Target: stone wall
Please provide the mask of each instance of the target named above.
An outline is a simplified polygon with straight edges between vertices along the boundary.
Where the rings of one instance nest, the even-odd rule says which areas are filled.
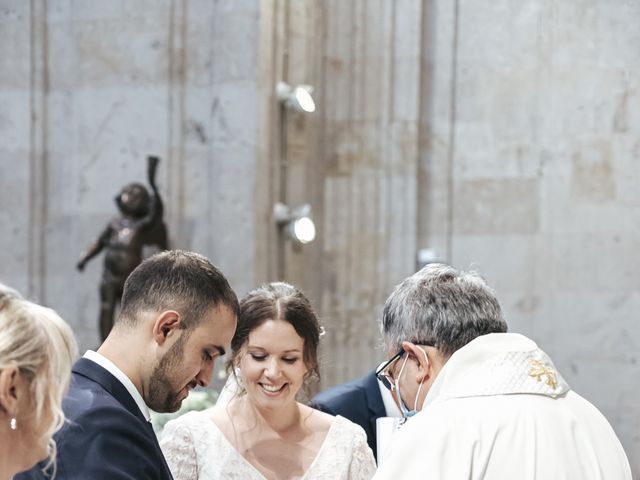
[[[640,476],[640,322],[640,254],[640,113],[634,107],[640,96],[640,2],[583,0],[470,2],[459,1],[425,3],[424,78],[426,97],[420,185],[419,247],[433,249],[435,257],[447,259],[457,267],[478,269],[496,289],[506,311],[511,330],[531,335],[550,355],[573,388],[595,404],[611,422],[629,455],[635,477]]]
[[[71,323],[83,349],[97,344],[98,283],[102,268],[102,257],[96,257],[82,274],[74,270],[77,259],[117,212],[113,199],[121,187],[132,181],[146,182],[146,156],[151,153],[162,157],[157,176],[173,247],[194,250],[209,256],[224,271],[237,291],[243,294],[256,283],[254,195],[256,180],[259,1],[118,1],[98,2],[1,0],[0,5],[0,207],[0,278],[25,294],[55,308]]]

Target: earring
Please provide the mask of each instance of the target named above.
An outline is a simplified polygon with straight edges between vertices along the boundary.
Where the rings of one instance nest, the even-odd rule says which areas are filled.
[[[11,418],[10,421],[10,426],[11,430],[16,430],[17,428],[17,422],[16,418]]]

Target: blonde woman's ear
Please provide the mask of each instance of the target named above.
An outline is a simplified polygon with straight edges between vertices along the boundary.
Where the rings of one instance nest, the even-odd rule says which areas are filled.
[[[0,415],[8,417],[2,420],[7,420],[15,415],[18,406],[19,398],[21,394],[20,390],[24,381],[21,377],[19,370],[17,366],[9,366],[0,371]]]

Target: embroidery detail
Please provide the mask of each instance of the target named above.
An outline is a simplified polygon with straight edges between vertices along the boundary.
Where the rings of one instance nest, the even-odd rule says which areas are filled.
[[[556,371],[541,361],[539,360],[531,359],[530,362],[531,368],[529,372],[529,376],[533,377],[539,382],[544,381],[548,386],[554,390],[557,388],[557,384]]]

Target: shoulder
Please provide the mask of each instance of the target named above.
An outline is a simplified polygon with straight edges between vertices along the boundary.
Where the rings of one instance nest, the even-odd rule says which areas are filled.
[[[334,465],[342,464],[347,468],[350,473],[348,478],[355,479],[368,479],[372,477],[375,472],[375,459],[372,451],[367,441],[367,437],[365,431],[358,425],[341,416],[336,416],[334,420],[330,431],[325,442],[333,460]]]
[[[163,448],[167,445],[179,441],[186,443],[194,443],[204,438],[209,442],[222,435],[222,433],[213,420],[210,409],[202,411],[191,411],[184,414],[177,418],[167,422],[162,431],[160,438],[160,442]]]
[[[164,428],[164,431],[179,430],[195,430],[213,423],[211,414],[209,410],[204,410],[202,411],[190,411],[178,417],[167,422]]]
[[[216,424],[220,425],[224,422],[228,421],[231,415],[229,406],[233,401],[228,404],[223,406],[223,405],[216,404],[215,406],[200,413],[206,412],[210,419],[216,423]]]
[[[336,417],[332,415],[308,406],[303,404],[299,404],[300,412],[301,416],[310,428],[315,431],[329,431]]]
[[[76,421],[82,418],[93,418],[93,416],[104,417],[108,418],[115,417],[120,417],[128,419],[136,419],[137,417],[131,412],[117,399],[113,395],[96,383],[86,379],[84,381],[76,382],[73,384],[63,401],[63,410],[68,419]]]
[[[302,404],[298,404],[301,410],[301,414],[307,424],[308,428],[316,432],[330,432],[342,435],[346,433],[350,436],[361,438],[366,442],[366,433],[359,425],[340,415],[334,416],[318,410],[314,409]]]
[[[110,231],[116,230],[121,227],[122,223],[122,216],[118,215],[114,215],[110,220],[105,229],[105,232]]]
[[[211,478],[226,478],[219,469],[228,465],[235,450],[223,433],[213,420],[210,410],[188,412],[175,419],[168,422],[160,434],[159,443],[163,453],[176,479]]]
[[[339,431],[343,432],[347,432],[351,435],[364,439],[365,443],[367,438],[364,430],[361,426],[342,416],[339,415],[335,417],[334,423],[335,423],[334,427]]]
[[[428,405],[407,421],[401,430],[406,431],[416,430],[429,431],[433,433],[438,432],[460,431],[469,429],[474,430],[480,422],[484,422],[489,415],[487,408],[491,403],[491,397],[467,397],[463,398],[450,399]],[[482,411],[482,416],[477,413]]]
[[[222,405],[217,404],[213,407],[202,412],[200,423],[206,422],[210,428],[230,439],[234,436],[237,428],[244,428],[242,422],[245,418],[244,414],[239,409],[237,399],[233,398],[229,403]]]
[[[494,437],[512,429],[524,431],[526,424],[532,420],[537,422],[541,419],[551,419],[556,416],[548,409],[554,410],[557,403],[550,398],[538,395],[494,395],[486,396],[455,398],[429,404],[408,421],[401,429],[402,434],[397,438],[423,437],[422,442],[437,445],[447,441],[455,441],[457,446],[462,449],[464,444],[470,447],[477,442],[477,432],[481,429],[485,438]]]

